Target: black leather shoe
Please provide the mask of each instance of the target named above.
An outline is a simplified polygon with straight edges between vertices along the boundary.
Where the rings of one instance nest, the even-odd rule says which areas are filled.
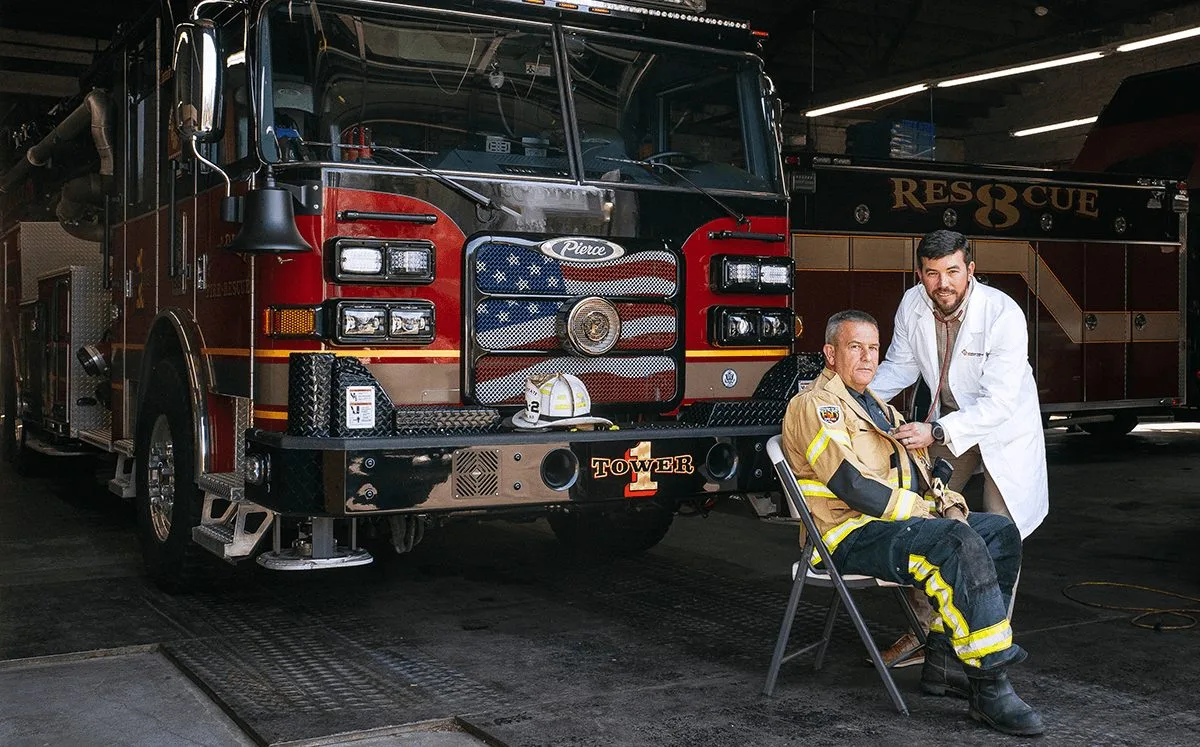
[[[1039,713],[1023,701],[1014,691],[1005,671],[1000,669],[973,673],[969,678],[969,717],[1005,734],[1021,736],[1033,736],[1042,734],[1046,728]]]
[[[925,656],[920,683],[922,691],[931,695],[956,697],[966,699],[970,697],[970,684],[961,664],[954,654],[948,637],[943,633],[929,633],[926,639]]]

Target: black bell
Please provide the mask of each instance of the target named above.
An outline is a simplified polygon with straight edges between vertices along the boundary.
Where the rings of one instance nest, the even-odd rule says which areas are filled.
[[[268,179],[265,186],[250,190],[243,198],[242,228],[228,246],[229,250],[240,253],[269,254],[307,252],[312,250],[296,228],[291,192],[276,186],[273,179]]]

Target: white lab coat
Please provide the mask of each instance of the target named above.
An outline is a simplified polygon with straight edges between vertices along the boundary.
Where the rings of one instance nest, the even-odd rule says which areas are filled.
[[[960,409],[936,419],[945,429],[947,447],[956,457],[978,444],[984,466],[996,484],[1023,538],[1029,535],[1048,514],[1048,489],[1044,435],[1036,385],[1028,359],[1028,335],[1025,315],[1009,295],[971,279],[972,288],[947,375],[947,383]],[[932,304],[923,286],[919,284],[905,292],[895,317],[895,333],[870,388],[885,402],[922,377],[933,392],[940,374]]]

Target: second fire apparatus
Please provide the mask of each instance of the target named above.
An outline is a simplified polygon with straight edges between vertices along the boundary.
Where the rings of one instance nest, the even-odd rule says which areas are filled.
[[[703,511],[718,497],[770,484],[761,444],[773,433],[802,367],[791,357],[793,272],[778,144],[778,106],[748,25],[704,14],[702,0],[470,0],[409,3],[372,0],[201,0],[148,15],[120,35],[84,82],[90,90],[52,132],[29,141],[25,160],[4,174],[4,373],[10,438],[18,455],[99,449],[119,455],[112,490],[135,500],[145,563],[158,583],[178,588],[209,572],[213,555],[231,562],[252,556],[271,569],[305,569],[369,563],[364,539],[385,535],[399,552],[411,549],[429,525],[454,516],[547,517],[561,540],[597,552],[642,550],[660,540],[680,506]],[[526,382],[557,373],[575,374],[588,388],[593,413],[615,422],[612,428],[521,431],[509,419],[525,405]]]
[[[916,248],[922,234],[945,227],[969,236],[978,279],[1008,293],[1027,313],[1030,360],[1037,377],[1040,401],[1047,424],[1075,425],[1097,434],[1122,435],[1134,427],[1140,414],[1167,414],[1191,420],[1200,402],[1199,362],[1187,331],[1195,326],[1195,300],[1190,305],[1186,218],[1189,201],[1186,186],[1175,179],[911,161],[879,161],[842,157],[787,156],[792,192],[792,249],[797,271],[796,313],[819,335],[818,321],[843,308],[862,308],[878,318],[885,347],[901,297],[917,280],[914,272]],[[797,339],[797,350],[819,350],[823,341],[810,334]]]

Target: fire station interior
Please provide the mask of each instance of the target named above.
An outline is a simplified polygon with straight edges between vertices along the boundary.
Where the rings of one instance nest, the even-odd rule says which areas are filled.
[[[1200,246],[1189,230],[1189,185],[1200,184],[1200,3],[1195,0],[576,0],[303,0],[0,0],[0,524],[0,745],[986,745],[1023,743],[968,716],[967,700],[923,691],[921,664],[889,669],[904,707],[890,696],[843,604],[829,585],[808,584],[799,598],[788,650],[830,634],[828,648],[783,662],[770,695],[763,693],[801,554],[801,524],[788,512],[765,449],[789,400],[820,372],[826,318],[851,307],[877,318],[882,357],[892,345],[900,299],[918,285],[916,245],[926,231],[952,229],[971,239],[975,282],[1008,294],[1027,318],[1028,360],[1037,382],[1049,493],[1049,514],[1024,540],[1010,628],[1029,658],[1007,671],[1019,696],[1042,715],[1047,745],[1200,744],[1200,489]],[[469,245],[505,234],[552,266],[553,240],[614,216],[612,233],[573,251],[625,254],[645,275],[655,248],[672,259],[655,304],[613,291],[596,303],[616,315],[638,305],[641,340],[670,337],[653,360],[678,359],[677,396],[653,416],[603,399],[661,373],[639,368],[618,386],[591,387],[592,415],[613,419],[522,435],[524,388],[497,404],[470,400],[467,342],[384,380],[378,358],[329,355],[335,421],[354,429],[353,394],[381,404],[406,385],[426,393],[387,411],[388,423],[446,408],[481,421],[499,459],[521,461],[520,500],[429,517],[402,503],[360,520],[351,511],[383,505],[365,476],[398,430],[365,433],[361,450],[329,425],[330,392],[303,414],[286,338],[256,352],[267,330],[309,325],[290,348],[312,353],[347,349],[346,339],[310,344],[323,325],[362,337],[380,333],[392,359],[411,364],[423,348],[387,337],[430,330],[473,333],[480,319],[441,304],[470,285],[463,251],[442,252],[447,235]],[[229,128],[191,153],[174,114],[139,102],[173,87],[172,50],[243,35],[248,50],[220,60]],[[636,503],[655,479],[682,492],[693,462],[712,498],[678,500],[632,541],[598,550],[571,506],[543,503],[609,479]],[[186,297],[197,315],[215,313],[223,294],[257,310],[227,346],[196,342],[195,369],[182,331],[166,364],[150,361],[165,326],[114,345],[110,298],[161,322]],[[458,430],[426,431],[387,460],[385,494],[461,497],[471,474]],[[226,168],[244,225],[255,193],[282,195],[288,250],[244,260],[219,202]],[[567,351],[508,353],[506,375],[523,388],[529,360],[569,360],[616,317],[592,316],[576,341],[566,310],[542,318],[535,302],[523,318]],[[912,627],[891,588],[851,590],[869,637],[884,651]],[[173,539],[170,498],[186,491],[198,496],[175,570],[211,562],[200,583],[174,583],[145,543]],[[413,194],[323,215],[319,198],[275,177],[370,191],[420,181]],[[259,310],[248,290],[302,297],[284,281],[304,263],[327,276],[319,299]],[[371,285],[356,309],[333,286],[358,272],[419,274],[415,286]],[[209,420],[176,420],[171,400],[221,399],[232,370],[251,377]],[[154,228],[120,245],[164,273],[158,287],[111,259],[135,212]],[[136,52],[163,62],[119,82],[96,71],[135,70],[116,41],[132,29],[158,28]],[[286,450],[318,440],[295,425],[316,411],[339,448],[305,460]],[[309,247],[314,230],[360,240],[377,224],[404,242]],[[176,233],[212,219],[207,259],[177,253]],[[165,177],[138,180],[157,166],[131,132],[161,132]],[[892,402],[917,421],[929,407],[930,387],[912,386]],[[187,176],[197,208],[169,214],[165,195]],[[705,446],[694,457],[657,439],[691,427]],[[175,37],[194,14],[216,20],[214,36]],[[983,467],[962,489],[972,511],[983,511]],[[784,291],[760,296],[770,268],[787,268]],[[535,222],[518,222],[545,193],[559,201]],[[746,283],[735,268],[753,272],[752,289],[721,297],[719,282]],[[181,430],[214,446],[180,456]],[[785,395],[762,384],[790,360]],[[480,306],[522,299],[508,290],[479,294]],[[720,406],[754,419],[718,428]],[[144,368],[117,374],[115,349]],[[399,470],[432,461],[442,479]],[[1016,458],[1002,468],[1020,475],[1041,467]],[[210,337],[226,317],[196,320]],[[206,298],[194,272],[212,274]],[[310,517],[279,529],[287,512]]]

